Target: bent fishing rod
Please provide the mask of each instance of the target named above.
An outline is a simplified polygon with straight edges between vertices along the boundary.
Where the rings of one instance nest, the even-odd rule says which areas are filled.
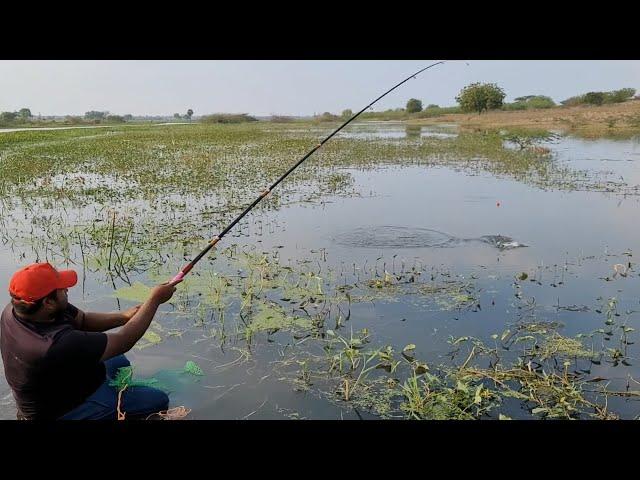
[[[249,212],[279,184],[309,157],[340,131],[378,101],[409,80],[416,77],[419,74],[437,65],[445,63],[444,61],[439,61],[424,68],[413,74],[384,93],[345,122],[311,150],[286,172],[258,196],[254,202],[250,205],[238,216],[220,233],[213,238],[206,247],[173,278],[169,283],[176,283],[181,281],[192,269],[203,256],[212,248]]]

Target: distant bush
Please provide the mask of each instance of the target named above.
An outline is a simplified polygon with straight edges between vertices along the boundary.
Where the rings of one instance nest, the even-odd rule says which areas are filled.
[[[106,121],[110,123],[124,123],[125,121],[124,117],[117,115],[109,115],[106,117]]]
[[[414,116],[408,114],[402,109],[398,110],[390,109],[389,110],[377,112],[365,112],[361,114],[360,119],[381,120],[399,120]]]
[[[561,102],[562,105],[568,106],[572,106],[584,104],[599,105],[605,104],[622,103],[632,99],[637,91],[632,88],[623,88],[623,89],[606,92],[589,92],[583,95],[571,97]]]
[[[73,116],[67,115],[64,120],[64,123],[74,125],[81,124],[85,123],[83,119],[81,117],[77,116]]]
[[[583,96],[574,96],[560,102],[563,106],[575,106],[579,105],[584,104]]]
[[[448,114],[462,113],[462,109],[458,106],[450,107],[442,107],[434,106],[430,105],[421,112],[415,114],[416,117],[421,118],[426,118]]]
[[[11,112],[5,111],[7,112],[1,112],[0,115],[0,122],[5,123],[10,123],[14,122],[18,115],[16,112]]]
[[[604,101],[605,96],[604,92],[587,92],[583,97],[583,102],[589,104],[598,105],[602,105]]]
[[[314,116],[313,120],[317,122],[333,122],[341,120],[341,117],[338,116],[330,113],[331,112],[324,112],[323,114]]]
[[[543,109],[548,108],[552,108],[556,106],[556,103],[550,97],[546,96],[535,96],[527,101],[528,108]]]
[[[290,116],[273,115],[270,117],[270,121],[276,123],[290,123],[295,121],[295,118]]]
[[[247,114],[228,114],[221,113],[217,114],[213,114],[200,117],[200,122],[205,123],[211,124],[216,123],[229,124],[234,123],[241,123],[252,122],[257,121],[257,119]]]
[[[522,110],[526,110],[527,106],[525,102],[515,102],[513,103],[506,103],[502,106],[502,110],[509,111]]]
[[[518,110],[537,109],[552,108],[556,106],[555,102],[549,96],[533,95],[529,95],[531,96],[517,97],[513,103],[504,104],[502,108],[504,110]]]
[[[89,111],[85,113],[85,118],[88,120],[101,120],[105,118],[108,114],[108,112],[96,111]]]
[[[5,111],[7,112],[0,112],[0,126],[12,126],[18,124],[27,124],[31,123],[32,115],[30,109],[26,108],[23,108],[16,112]]]
[[[609,92],[605,92],[604,103],[622,103],[633,98],[636,92],[635,88],[625,88]]]

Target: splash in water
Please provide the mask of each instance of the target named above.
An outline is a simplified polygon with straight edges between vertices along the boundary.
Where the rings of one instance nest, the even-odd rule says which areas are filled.
[[[430,229],[393,226],[375,226],[371,227],[361,227],[338,234],[334,237],[334,241],[340,245],[370,248],[451,248],[471,242],[482,242],[493,246],[501,250],[506,250],[528,246],[507,236],[499,235],[487,235],[476,238],[459,238],[446,233]]]

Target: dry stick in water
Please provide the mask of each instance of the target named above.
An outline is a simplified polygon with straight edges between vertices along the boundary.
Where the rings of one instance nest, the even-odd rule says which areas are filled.
[[[111,268],[111,260],[112,256],[114,239],[115,227],[116,212],[114,210],[113,214],[113,218],[111,231],[111,235],[110,250],[108,262],[108,269],[110,272]]]

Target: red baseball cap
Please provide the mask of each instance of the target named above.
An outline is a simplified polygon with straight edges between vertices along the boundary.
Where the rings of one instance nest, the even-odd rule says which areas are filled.
[[[34,263],[23,268],[14,273],[9,286],[9,293],[15,298],[29,302],[33,302],[43,298],[55,290],[73,287],[77,282],[77,273],[73,270],[64,270],[58,271],[50,263]]]

